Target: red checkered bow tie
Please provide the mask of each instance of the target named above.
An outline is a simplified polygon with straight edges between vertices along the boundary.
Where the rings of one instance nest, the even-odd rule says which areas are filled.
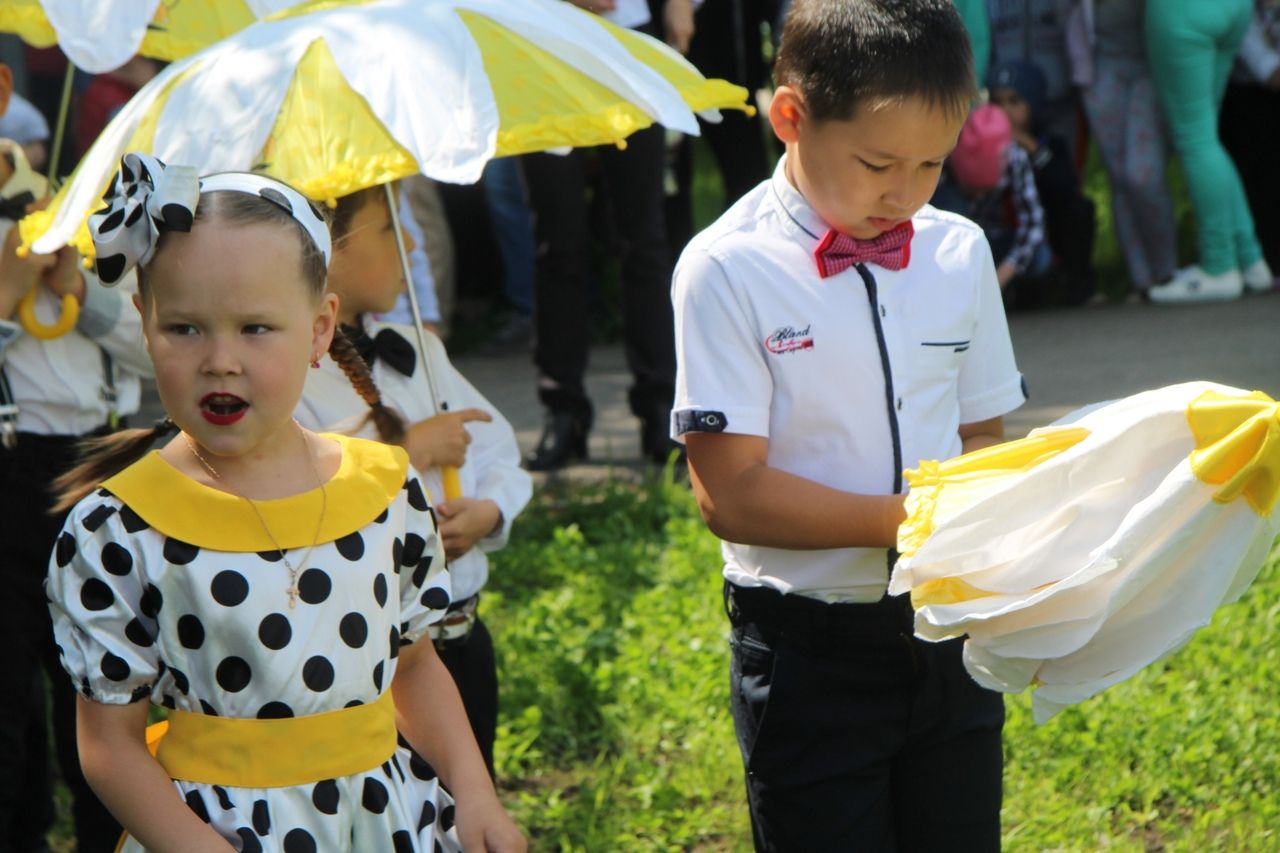
[[[829,229],[814,250],[819,276],[823,278],[835,275],[856,264],[863,263],[873,263],[892,271],[896,271],[907,267],[910,259],[910,241],[915,231],[910,220],[874,238],[860,239]]]

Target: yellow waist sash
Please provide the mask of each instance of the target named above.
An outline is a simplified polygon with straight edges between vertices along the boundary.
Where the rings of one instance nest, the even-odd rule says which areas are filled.
[[[238,719],[171,710],[166,721],[147,727],[147,746],[172,778],[191,782],[250,788],[269,788],[306,784],[370,770],[388,760],[397,748],[395,709],[390,690],[371,703],[309,716],[279,719]]]

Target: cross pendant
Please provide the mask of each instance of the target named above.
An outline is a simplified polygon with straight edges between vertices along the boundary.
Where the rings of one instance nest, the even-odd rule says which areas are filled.
[[[289,599],[289,607],[292,609],[296,608],[298,596],[300,592],[299,588],[295,585],[287,588],[286,592],[287,592]]]

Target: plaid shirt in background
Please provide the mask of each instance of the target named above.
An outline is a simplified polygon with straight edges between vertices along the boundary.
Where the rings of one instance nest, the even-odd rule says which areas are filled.
[[[1012,244],[1006,256],[994,258],[997,265],[1011,262],[1019,274],[1025,273],[1039,248],[1046,238],[1043,207],[1036,188],[1034,172],[1029,158],[1023,149],[1015,143],[1010,143],[1006,152],[1004,166],[999,184],[989,193],[975,202],[969,216],[984,230],[993,246],[1013,231]]]

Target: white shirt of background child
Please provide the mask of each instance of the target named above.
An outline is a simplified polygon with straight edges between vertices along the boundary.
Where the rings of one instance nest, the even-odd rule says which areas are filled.
[[[889,495],[895,491],[894,434],[875,323],[879,314],[893,388],[892,405],[904,469],[924,459],[946,459],[961,453],[960,425],[1002,416],[1025,402],[1022,378],[1017,369],[990,250],[981,230],[964,218],[926,206],[916,214],[908,268],[895,272],[869,264],[879,294],[873,310],[863,278],[854,267],[826,279],[819,278],[812,252],[828,228],[784,175],[784,157],[771,179],[762,183],[689,244],[676,267],[674,287],[678,365],[672,436],[681,441],[682,424],[698,420],[697,429],[768,437],[768,465],[843,491]],[[766,586],[827,601],[877,601],[889,580],[885,549],[789,550],[724,542],[725,578],[741,586]]]
[[[470,422],[466,427],[472,438],[464,465],[458,470],[463,496],[494,500],[502,514],[502,524],[493,534],[478,541],[471,550],[448,563],[454,602],[471,597],[485,585],[488,575],[488,553],[505,547],[513,521],[532,497],[532,479],[520,466],[520,452],[511,423],[451,364],[439,338],[424,329],[435,388],[453,412],[474,407],[491,413],[493,422]],[[327,356],[320,360],[321,369],[309,371],[295,416],[305,427],[378,440],[376,427],[365,419],[368,408],[335,362]],[[405,376],[377,359],[371,372],[385,404],[399,413],[408,426],[436,414],[419,359],[412,376]],[[444,501],[443,483],[438,466],[418,472],[433,506]],[[375,337],[382,328],[392,328],[417,347],[412,326],[365,321],[366,332]]]
[[[117,413],[125,417],[138,411],[140,404],[140,378],[153,376],[153,367],[143,345],[140,316],[130,301],[137,284],[132,272],[115,288],[104,288],[91,273],[85,272],[86,302],[81,307],[78,327],[58,338],[40,341],[27,334],[16,320],[0,320],[0,360],[19,408],[17,430],[44,435],[82,435],[106,424],[111,410],[105,395],[102,351],[109,353],[113,363]],[[42,323],[53,324],[61,312],[61,300],[47,288],[39,285],[34,312]],[[0,220],[0,242],[4,239],[14,222]]]

